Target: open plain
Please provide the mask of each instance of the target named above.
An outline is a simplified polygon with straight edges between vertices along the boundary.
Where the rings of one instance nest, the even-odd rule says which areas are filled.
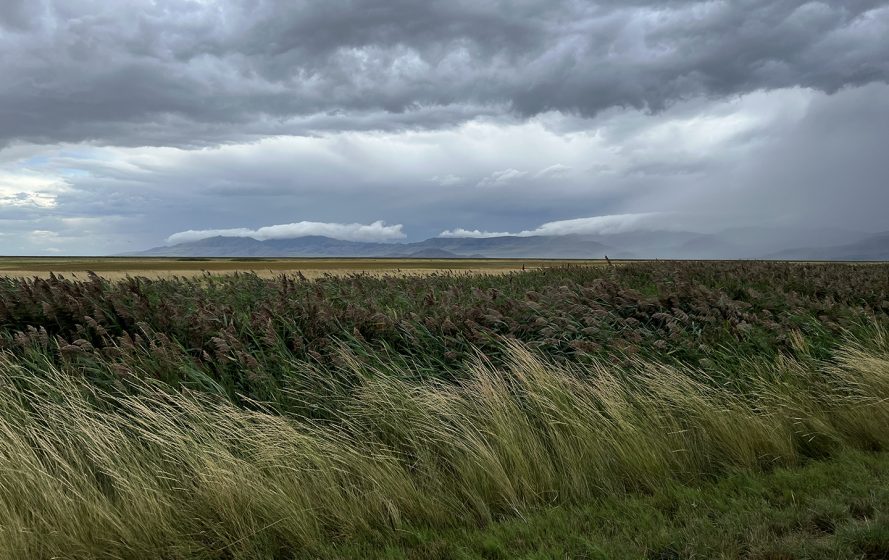
[[[37,277],[48,278],[51,273],[76,278],[84,278],[91,272],[110,280],[131,277],[163,278],[200,276],[208,274],[230,274],[238,272],[250,272],[266,278],[282,274],[301,274],[307,278],[315,278],[327,275],[367,274],[372,275],[422,275],[445,271],[492,274],[552,267],[598,265],[606,262],[597,260],[521,259],[405,259],[383,258],[152,258],[130,257],[0,257],[0,276],[19,278]]]

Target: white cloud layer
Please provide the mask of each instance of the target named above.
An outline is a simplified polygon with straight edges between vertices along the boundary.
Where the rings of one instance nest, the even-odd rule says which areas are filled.
[[[477,230],[469,230],[462,228],[455,228],[455,229],[443,231],[438,237],[445,238],[486,238],[512,236],[517,235],[509,232],[494,232]]]
[[[520,237],[543,236],[588,235],[600,235],[622,233],[630,231],[655,229],[657,217],[663,216],[659,213],[632,213],[628,214],[618,214],[549,222],[531,230],[525,230],[516,233],[504,232],[494,232],[475,230],[468,230],[461,228],[443,231],[438,237],[451,238],[484,238],[510,236]]]
[[[496,171],[479,181],[478,186],[481,187],[491,187],[503,185],[511,183],[521,179],[528,175],[527,171],[522,171],[512,168]]]
[[[572,168],[563,164],[557,163],[541,170],[534,175],[535,179],[547,178],[554,179],[565,177],[570,174]]]
[[[444,175],[437,175],[431,178],[430,181],[443,187],[453,186],[458,184],[462,182],[463,178],[459,176],[452,174],[446,174]]]
[[[557,221],[546,223],[533,230],[520,232],[518,236],[530,236],[545,235],[549,236],[579,234],[595,235],[623,233],[629,231],[653,229],[655,218],[661,215],[657,213],[627,213]]]
[[[234,237],[247,237],[259,240],[285,239],[309,236],[323,236],[346,241],[383,242],[399,240],[405,237],[402,224],[386,225],[383,221],[379,220],[369,224],[346,224],[306,221],[262,227],[258,229],[240,228],[208,230],[189,230],[173,234],[167,238],[167,244],[175,244],[196,241],[217,236]]]

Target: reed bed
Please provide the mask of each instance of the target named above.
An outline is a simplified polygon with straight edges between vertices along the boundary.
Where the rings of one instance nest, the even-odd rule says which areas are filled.
[[[38,368],[47,362],[64,372],[87,372],[93,384],[108,388],[127,377],[154,378],[169,384],[240,398],[275,402],[278,409],[296,405],[284,389],[293,385],[295,371],[307,363],[316,369],[304,379],[306,398],[332,383],[339,383],[343,392],[350,391],[350,380],[342,375],[342,344],[370,368],[391,368],[393,374],[409,373],[413,379],[460,379],[479,350],[498,366],[508,364],[509,356],[503,352],[503,339],[518,341],[546,358],[565,364],[607,361],[629,366],[629,357],[716,369],[724,373],[751,356],[772,360],[781,355],[797,356],[792,333],[803,332],[817,358],[829,357],[843,333],[875,322],[889,326],[889,264],[832,264],[651,262],[612,266],[573,266],[502,275],[439,274],[421,278],[353,276],[311,280],[292,275],[268,279],[251,274],[164,279],[131,278],[113,283],[101,278],[0,279],[0,349]],[[325,408],[328,399],[310,405]]]

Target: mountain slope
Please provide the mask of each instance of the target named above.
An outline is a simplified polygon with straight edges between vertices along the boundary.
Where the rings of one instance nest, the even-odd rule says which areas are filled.
[[[186,257],[322,257],[457,258],[481,257],[486,258],[525,258],[600,259],[607,255],[612,258],[836,260],[889,260],[889,232],[871,235],[829,230],[808,230],[785,228],[739,228],[711,234],[704,234],[685,231],[642,231],[593,235],[537,236],[506,236],[483,238],[434,238],[412,243],[388,243],[345,241],[322,236],[310,236],[262,241],[241,237],[215,237],[187,243],[151,249],[131,256]]]
[[[251,238],[218,236],[210,238],[169,246],[159,247],[135,254],[137,256],[191,257],[195,256],[210,257],[349,257],[378,256],[391,251],[394,244],[343,241],[321,236],[309,236],[290,239],[280,239],[261,241]]]
[[[807,247],[791,249],[772,254],[769,258],[792,260],[831,260],[854,261],[884,261],[889,260],[889,231],[866,237],[858,241],[842,245],[827,247]]]
[[[510,236],[483,238],[431,238],[417,244],[409,244],[416,247],[433,248],[467,256],[475,254],[493,258],[603,258],[609,247],[583,236],[567,235],[569,236],[542,236],[520,237]]]
[[[160,247],[137,253],[132,256],[211,257],[377,257],[432,258],[481,257],[490,258],[602,258],[608,250],[606,246],[581,236],[466,238],[433,238],[417,243],[371,243],[344,241],[321,236],[309,236],[296,238],[260,241],[250,238],[228,237],[216,237],[165,247]]]

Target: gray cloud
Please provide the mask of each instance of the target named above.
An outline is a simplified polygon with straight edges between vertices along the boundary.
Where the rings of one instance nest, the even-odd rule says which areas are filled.
[[[198,150],[160,147],[124,148],[70,145],[36,150],[19,146],[1,152],[7,174],[0,173],[0,214],[3,252],[39,252],[55,247],[67,252],[114,253],[156,246],[176,232],[242,228],[253,233],[270,224],[309,222],[369,224],[377,220],[402,225],[407,239],[418,240],[452,230],[474,233],[539,231],[539,224],[555,224],[565,232],[609,225],[579,220],[591,216],[654,214],[643,219],[620,219],[620,228],[712,230],[733,226],[778,224],[877,231],[887,229],[884,208],[889,207],[889,162],[883,153],[889,139],[889,85],[873,84],[842,90],[832,95],[798,89],[759,92],[736,98],[682,102],[652,116],[636,110],[610,111],[590,120],[553,113],[519,123],[472,122],[456,128],[397,134],[369,132],[330,134],[314,137],[281,137]],[[478,182],[510,168],[525,174],[497,185],[480,189]]]
[[[885,1],[854,0],[823,2],[748,0],[734,2],[526,0],[522,2],[377,0],[320,2],[271,0],[97,2],[89,0],[7,0],[0,5],[0,145],[16,141],[46,143],[91,141],[101,144],[198,146],[251,140],[278,134],[313,134],[326,131],[436,129],[479,118],[515,119],[552,111],[590,117],[615,106],[660,111],[682,100],[743,94],[757,90],[803,86],[828,92],[889,78],[889,9]]]
[[[887,229],[889,157],[889,1],[643,0],[465,0],[418,2],[411,0],[333,0],[326,2],[255,0],[4,0],[0,5],[0,244],[3,253],[117,253],[222,231],[252,236],[320,233],[358,238],[419,239],[440,234],[485,236],[491,232],[545,233],[664,228],[710,231],[742,225],[790,225],[875,231]]]
[[[507,169],[499,170],[492,173],[478,182],[477,186],[484,188],[501,186],[521,180],[528,175],[528,171],[523,171],[513,168],[509,168]]]
[[[812,227],[836,227],[868,231],[888,231],[889,223],[885,209],[889,207],[889,160],[885,156],[885,146],[889,145],[889,86],[873,84],[861,88],[847,89],[830,96],[815,96],[808,105],[805,116],[794,125],[779,128],[762,140],[758,149],[726,166],[711,170],[694,181],[687,181],[672,192],[673,202],[664,196],[649,202],[663,209],[681,209],[709,215],[721,215],[734,222],[742,221],[748,224],[773,223]]]

